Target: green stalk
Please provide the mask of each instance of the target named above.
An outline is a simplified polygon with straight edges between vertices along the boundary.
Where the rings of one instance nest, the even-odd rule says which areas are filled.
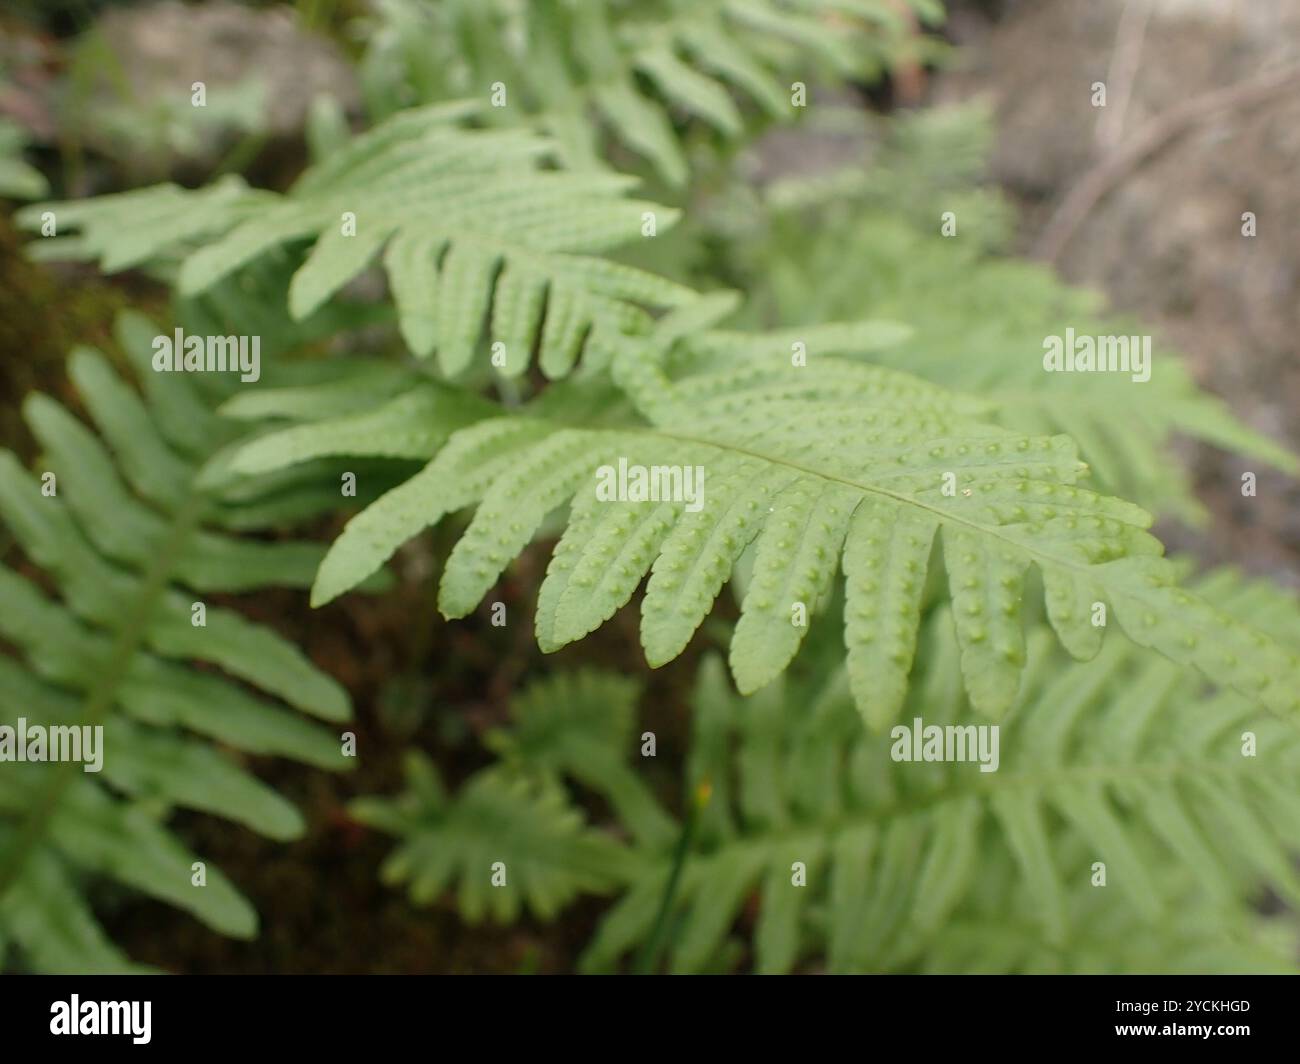
[[[711,793],[711,787],[707,781],[700,784],[686,814],[685,822],[674,854],[672,867],[651,932],[638,956],[633,968],[635,974],[651,974],[657,969],[660,956],[666,943],[670,915],[689,850],[694,838],[700,812],[708,803]]]

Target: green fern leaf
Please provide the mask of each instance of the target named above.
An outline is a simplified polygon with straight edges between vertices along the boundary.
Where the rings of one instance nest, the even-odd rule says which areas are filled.
[[[552,785],[568,778],[605,797],[621,821],[642,844],[652,847],[672,844],[677,829],[637,774],[628,767],[628,751],[634,744],[635,705],[640,693],[639,686],[630,679],[590,670],[559,674],[527,685],[510,703],[511,727],[489,733],[486,742],[513,771],[536,774]]]
[[[846,634],[855,696],[872,725],[893,721],[902,704],[931,543],[937,529],[956,609],[962,673],[977,709],[997,716],[1014,705],[1023,667],[1022,580],[1032,566],[1044,575],[1052,624],[1073,653],[1096,651],[1091,602],[1109,603],[1128,635],[1281,713],[1294,711],[1300,665],[1294,652],[1176,588],[1176,573],[1146,530],[1151,518],[1137,507],[1074,485],[1086,469],[1066,437],[1031,437],[975,420],[979,405],[905,375],[825,356],[802,368],[760,343],[748,364],[667,379],[650,347],[623,347],[614,374],[651,424],[624,428],[581,428],[544,416],[486,420],[455,434],[424,472],[355,518],[327,556],[312,597],[322,603],[369,574],[409,536],[448,513],[478,503],[477,512],[445,565],[438,606],[450,618],[471,612],[552,511],[571,503],[571,517],[541,592],[536,631],[547,651],[587,632],[626,603],[649,567],[640,628],[648,662],[657,666],[680,655],[748,545],[755,543],[756,579],[745,600],[732,651],[733,670],[743,692],[755,689],[788,665],[803,637],[792,613],[801,602],[810,611],[840,564],[848,575]],[[599,472],[622,463],[646,468],[701,467],[708,476],[698,507],[681,500],[600,501]]]
[[[1275,969],[1287,962],[1248,941],[1259,930],[1251,899],[1263,881],[1290,898],[1300,880],[1284,855],[1294,842],[1285,782],[1300,752],[1294,730],[1121,638],[1090,663],[1067,663],[1042,627],[1030,631],[1028,680],[1017,705],[1002,723],[1001,765],[984,774],[973,763],[902,763],[889,757],[893,740],[857,730],[839,675],[822,673],[831,641],[817,637],[817,658],[758,695],[739,700],[727,690],[718,658],[707,659],[697,682],[693,772],[721,782],[712,799],[726,807],[704,824],[683,870],[670,966],[675,971],[708,970],[742,909],[759,911],[752,928],[755,970],[785,972],[820,953],[834,971],[1060,970],[1063,962],[1078,970],[1191,970],[1206,955]],[[648,935],[673,857],[668,847],[647,858],[597,932],[582,963],[589,970],[607,970]],[[948,662],[961,651],[951,609],[944,607],[927,619],[922,675],[909,697],[910,714],[942,726],[971,720],[942,690]],[[1261,609],[1293,627],[1300,610],[1282,596],[1234,586],[1217,596],[1234,611]],[[954,943],[952,933],[976,913],[1008,941],[990,955]],[[1241,757],[1242,727],[1252,730],[1261,742],[1259,758]],[[1096,860],[1105,861],[1108,890],[1094,885]],[[816,710],[793,716],[782,709],[794,700]]]
[[[670,971],[717,971],[735,928],[750,940],[755,971],[782,972],[823,964],[834,971],[1195,971],[1198,967],[1295,970],[1252,905],[1262,883],[1292,898],[1300,881],[1285,855],[1296,843],[1288,782],[1300,761],[1300,742],[1294,729],[1118,635],[1090,663],[1069,662],[1042,622],[1028,631],[1026,679],[1016,705],[1002,722],[999,758],[972,741],[964,760],[899,760],[897,735],[876,736],[860,728],[829,623],[823,622],[794,669],[748,699],[731,693],[718,655],[706,655],[697,678],[685,787],[709,795],[690,840],[668,915]],[[369,821],[398,836],[399,877],[430,885],[418,898],[427,901],[453,883],[450,873],[466,846],[443,826],[457,803],[508,778],[556,790],[567,781],[605,796],[635,841],[577,866],[600,881],[585,890],[618,892],[581,959],[586,971],[608,971],[652,936],[678,856],[672,830],[641,834],[617,797],[637,762],[627,711],[635,688],[616,677],[585,673],[531,684],[512,704],[513,723],[488,739],[507,763],[482,771],[454,799],[416,776],[396,800],[368,801]],[[953,664],[962,652],[952,607],[942,603],[925,616],[919,674],[908,696],[908,715],[941,727],[972,728],[971,706],[953,686]],[[1269,632],[1295,634],[1300,618],[1295,601],[1219,572],[1201,587],[1234,614],[1253,614]],[[484,891],[483,853],[506,853],[512,829],[483,819],[474,891]],[[1258,739],[1257,757],[1240,756],[1243,727]],[[466,895],[463,910],[477,916],[485,900]],[[646,791],[633,816],[657,807]],[[1096,886],[1097,860],[1105,863],[1107,886]],[[616,710],[601,717],[601,700]]]
[[[78,244],[65,253],[95,258],[109,271],[167,258],[180,258],[179,286],[182,296],[197,296],[284,245],[310,238],[315,243],[289,284],[288,309],[295,320],[307,319],[379,257],[388,273],[402,334],[416,355],[437,354],[447,375],[460,374],[474,357],[482,333],[505,346],[504,372],[515,375],[526,369],[536,348],[545,373],[566,373],[595,332],[648,326],[650,309],[679,305],[693,298],[691,290],[643,271],[590,256],[643,238],[646,215],[654,216],[654,233],[673,224],[679,212],[625,196],[631,180],[617,175],[558,172],[543,168],[555,146],[529,134],[464,129],[456,124],[475,110],[465,105],[440,105],[403,113],[354,140],[347,149],[307,171],[286,196],[250,191],[235,178],[192,193],[168,185],[82,203],[42,205],[21,213],[20,224],[37,228],[43,210],[53,210],[61,226],[81,229]]]
[[[503,923],[518,919],[525,907],[540,919],[549,919],[580,892],[606,890],[611,884],[608,866],[617,849],[611,841],[583,826],[581,815],[568,805],[560,789],[498,772],[482,772],[453,798],[447,798],[433,765],[416,754],[407,758],[408,791],[396,800],[358,799],[349,809],[359,821],[403,838],[380,872],[387,883],[409,883],[410,896],[418,904],[428,904],[455,885],[459,910],[468,922],[477,923],[487,918]]]
[[[191,605],[209,594],[302,583],[319,562],[320,550],[312,545],[239,539],[221,527],[242,509],[238,494],[204,490],[205,462],[240,434],[212,414],[209,401],[186,380],[148,373],[146,402],[96,352],[75,352],[69,368],[98,434],[46,396],[29,396],[23,412],[44,453],[39,481],[10,454],[0,452],[0,515],[30,565],[41,566],[54,596],[11,567],[0,568],[0,633],[17,656],[0,657],[0,721],[10,728],[103,727],[99,770],[88,774],[76,763],[13,765],[0,782],[0,940],[14,944],[17,962],[42,971],[129,970],[133,967],[107,940],[81,896],[84,881],[104,877],[184,910],[220,933],[244,938],[256,933],[257,915],[236,888],[215,868],[207,868],[203,890],[190,884],[196,860],[158,815],[176,807],[210,813],[279,840],[297,837],[305,826],[295,807],[216,748],[216,743],[250,754],[274,754],[335,771],[349,767],[336,736],[301,713],[339,723],[351,715],[345,692],[283,637],[227,608],[207,603],[202,626],[195,626]],[[147,370],[154,327],[136,315],[126,315],[117,332],[132,362]],[[195,414],[183,426],[171,416],[180,410]]]
[[[398,4],[381,10],[365,61],[372,105],[382,113],[392,109],[398,96],[431,100],[461,93],[466,85],[504,87],[506,105],[486,110],[484,120],[536,126],[557,137],[566,165],[581,169],[601,167],[601,146],[590,117],[599,116],[613,140],[647,159],[664,180],[680,187],[689,177],[677,114],[697,118],[725,140],[738,140],[744,132],[745,117],[734,95],[755,101],[768,115],[787,119],[798,112],[791,102],[791,78],[807,78],[807,59],[814,56],[820,69],[840,77],[873,78],[917,40],[906,22],[886,0],[868,0],[848,5],[839,0],[817,0],[792,6],[775,0],[712,0],[648,14],[632,6],[600,2],[573,5],[559,0],[537,0],[523,8],[498,0],[414,9]],[[420,40],[422,47],[413,54],[409,41]]]

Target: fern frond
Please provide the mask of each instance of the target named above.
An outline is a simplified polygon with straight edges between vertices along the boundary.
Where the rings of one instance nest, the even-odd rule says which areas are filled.
[[[1300,661],[1295,653],[1181,590],[1142,509],[1076,485],[1087,470],[1068,437],[1019,434],[976,420],[980,404],[900,373],[823,355],[800,368],[759,340],[745,365],[668,379],[651,344],[623,345],[614,373],[645,419],[641,426],[591,429],[548,416],[490,418],[454,434],[425,470],[356,516],[329,551],[313,590],[313,602],[327,602],[376,569],[405,539],[449,514],[476,504],[476,515],[446,562],[438,604],[445,617],[463,617],[476,606],[553,510],[568,505],[571,512],[538,599],[537,636],[543,651],[555,650],[595,629],[627,602],[648,573],[640,634],[650,665],[662,665],[682,652],[746,548],[754,544],[755,571],[731,646],[731,667],[742,692],[770,683],[792,659],[804,635],[797,608],[812,615],[839,567],[847,575],[846,634],[855,697],[873,727],[892,722],[902,704],[933,542],[941,542],[962,647],[961,670],[977,709],[997,716],[1014,704],[1024,662],[1021,614],[1024,578],[1032,565],[1042,574],[1049,619],[1071,654],[1085,658],[1096,652],[1101,634],[1091,621],[1095,603],[1108,604],[1130,636],[1281,713],[1296,709]],[[703,497],[606,501],[599,492],[602,472],[627,466],[704,470]]]
[[[809,682],[742,700],[728,693],[718,660],[705,665],[696,699],[696,738],[690,780],[712,780],[715,805],[683,874],[672,964],[676,970],[700,971],[715,957],[734,922],[757,895],[758,916],[752,925],[755,968],[784,972],[822,952],[830,969],[844,971],[1188,970],[1212,957],[1215,967],[1295,967],[1282,952],[1248,940],[1261,930],[1251,906],[1262,883],[1292,899],[1300,881],[1287,855],[1297,842],[1289,783],[1300,757],[1297,735],[1236,696],[1208,689],[1196,677],[1119,638],[1089,663],[1067,663],[1043,628],[1029,637],[1031,682],[1001,727],[1001,764],[990,774],[969,763],[907,763],[890,758],[895,739],[856,730],[841,670],[800,670]],[[924,671],[907,708],[927,725],[964,725],[971,720],[948,670],[961,648],[947,608],[927,621]],[[662,891],[673,857],[662,851],[605,919],[588,952],[586,967],[604,969],[649,933],[650,901]],[[1300,618],[1294,602],[1268,595],[1272,610]],[[1242,729],[1255,733],[1258,756],[1243,756]],[[807,886],[794,886],[794,861],[803,863]],[[802,716],[782,711],[793,700],[809,706]],[[1095,885],[1097,861],[1105,863],[1105,886]],[[998,928],[996,948],[980,927]],[[1234,595],[1240,605],[1259,588]]]
[[[14,945],[23,964],[39,970],[96,971],[131,967],[95,923],[83,880],[106,878],[185,910],[220,933],[248,938],[256,929],[256,913],[218,869],[207,868],[205,885],[192,885],[194,856],[159,815],[178,807],[211,813],[280,841],[300,835],[304,825],[296,808],[217,748],[274,755],[337,771],[348,767],[336,735],[303,715],[338,724],[351,716],[347,694],[282,636],[207,597],[308,582],[321,554],[310,544],[238,538],[223,529],[263,512],[265,503],[242,482],[208,485],[211,458],[240,434],[211,413],[209,399],[188,380],[150,371],[152,324],[137,315],[123,315],[117,335],[145,385],[145,398],[117,375],[104,356],[84,348],[73,354],[68,369],[94,428],[45,395],[29,396],[23,413],[43,452],[35,477],[9,452],[0,453],[0,518],[30,563],[21,570],[0,567],[0,635],[17,656],[0,658],[0,720],[16,733],[22,718],[30,726],[103,727],[102,775],[87,773],[76,762],[8,764],[0,775],[0,941]],[[203,624],[196,627],[193,606],[204,604]]]
[[[1290,783],[1300,763],[1300,735],[1240,697],[1208,686],[1195,675],[1117,635],[1090,663],[1069,662],[1044,623],[1029,629],[1027,683],[1002,724],[995,771],[981,772],[971,738],[966,761],[897,759],[900,735],[874,735],[860,728],[830,624],[821,624],[793,671],[747,699],[731,692],[719,656],[705,657],[696,684],[684,793],[707,792],[669,910],[669,969],[681,972],[714,970],[736,952],[727,942],[738,928],[758,972],[785,972],[811,965],[838,971],[1116,971],[1293,970],[1294,923],[1264,920],[1253,908],[1261,886],[1296,899],[1300,878],[1288,856],[1299,842]],[[480,774],[576,785],[612,799],[613,761],[635,775],[636,744],[622,718],[598,728],[583,695],[620,681],[585,675],[531,686],[512,711],[516,723],[491,740],[510,760]],[[678,857],[672,831],[649,840],[623,819],[633,838],[627,850],[602,855],[599,872],[616,883],[619,897],[599,926],[581,962],[586,971],[610,970],[651,935]],[[950,605],[927,614],[917,676],[908,696],[907,715],[929,726],[970,728],[975,720],[953,668],[962,648]],[[1285,635],[1300,626],[1297,602],[1222,572],[1202,587],[1233,613],[1257,616],[1262,627]],[[411,817],[385,824],[425,866],[449,861],[456,850]],[[504,853],[508,837],[497,824],[480,841],[484,849]],[[397,804],[416,802],[409,789]]]
[[[457,124],[476,108],[452,104],[404,112],[370,131],[306,173],[286,195],[250,191],[235,177],[194,193],[168,185],[86,202],[42,205],[21,213],[19,223],[36,228],[43,210],[82,232],[72,243],[45,248],[45,256],[97,257],[105,270],[117,270],[166,255],[181,256],[177,283],[183,297],[201,293],[275,249],[306,240],[313,246],[290,280],[287,303],[293,320],[307,319],[374,261],[383,260],[403,337],[421,358],[436,352],[441,370],[452,377],[468,368],[482,335],[504,346],[494,364],[506,376],[526,370],[535,352],[544,374],[563,377],[597,334],[648,327],[649,309],[675,306],[694,298],[691,290],[646,272],[592,255],[642,239],[647,215],[654,218],[653,233],[674,223],[677,211],[624,196],[633,179],[607,174],[580,174],[544,169],[552,144],[522,132],[470,130]]]
[[[628,765],[628,750],[639,742],[633,734],[636,704],[641,687],[631,679],[591,669],[560,673],[530,683],[510,703],[511,726],[488,733],[485,744],[500,756],[502,765],[518,773],[539,775],[546,783],[557,784],[568,778],[605,797],[623,824],[640,843],[652,847],[671,844],[677,833],[674,823],[664,813],[645,784]]]
[[[406,791],[397,799],[360,798],[349,807],[354,818],[403,840],[380,870],[389,884],[408,884],[412,901],[429,905],[447,888],[456,886],[458,910],[472,924],[487,917],[503,924],[518,919],[525,908],[541,920],[549,919],[582,892],[604,892],[614,885],[609,869],[619,856],[615,841],[589,828],[558,787],[498,771],[481,772],[454,796],[449,798],[432,762],[413,752],[406,760]]]
[[[1208,973],[1244,975],[1295,974],[1296,932],[1283,918],[1266,919],[1254,914],[1224,914],[1195,892],[1193,875],[1183,877],[1192,885],[1170,907],[1166,918],[1155,927],[1141,914],[1125,906],[1113,906],[1103,892],[1086,885],[1074,888],[1070,907],[1079,913],[1079,930],[1066,941],[1049,941],[1038,926],[994,902],[951,920],[943,936],[933,938],[919,971],[934,974],[1089,974],[1149,975],[1155,973],[1199,976]],[[1016,891],[1016,884],[1008,879],[1005,890]]]
[[[537,0],[523,7],[498,0],[428,4],[418,0],[389,0],[379,9],[361,75],[372,107],[383,113],[410,102],[487,92],[499,84],[505,91],[504,103],[485,114],[489,121],[538,127],[557,139],[566,165],[576,168],[598,167],[603,153],[592,119],[601,122],[613,140],[645,158],[667,183],[685,185],[689,169],[676,115],[697,120],[727,142],[738,139],[746,123],[736,96],[778,119],[794,116],[790,79],[811,82],[813,73],[868,80],[880,75],[906,49],[913,53],[926,50],[896,5],[877,0],[847,4],[837,0],[711,0],[707,2],[627,5],[607,2],[568,3],[563,0]],[[908,6],[930,22],[942,17],[935,4],[915,3]]]
[[[919,233],[940,230],[944,216],[935,209],[954,214],[961,246],[1001,252],[1010,245],[1014,219],[1012,205],[987,181],[990,150],[996,128],[991,107],[978,101],[899,113],[883,118],[856,108],[819,107],[805,126],[806,134],[852,140],[861,145],[858,155],[841,168],[821,173],[778,176],[756,193],[756,209],[773,223],[773,235],[784,236],[783,219],[797,213],[801,218],[818,211],[838,219],[855,209],[884,210],[892,218],[907,222]]]

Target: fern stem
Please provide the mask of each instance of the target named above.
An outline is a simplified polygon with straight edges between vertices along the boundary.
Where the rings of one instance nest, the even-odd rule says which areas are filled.
[[[709,784],[705,782],[700,784],[686,814],[685,821],[674,855],[672,866],[652,929],[643,946],[634,966],[635,974],[652,974],[658,966],[659,957],[666,943],[671,912],[688,852],[693,841],[700,811],[707,805],[711,792]]]
[[[200,515],[204,499],[197,491],[191,491],[177,510],[167,536],[145,573],[141,589],[117,633],[107,659],[103,664],[103,680],[87,696],[81,724],[92,727],[100,721],[111,706],[145,637],[150,616],[158,599],[165,589],[176,561]],[[4,896],[20,875],[27,859],[39,843],[73,779],[77,763],[69,760],[54,764],[51,778],[0,863],[0,899]]]

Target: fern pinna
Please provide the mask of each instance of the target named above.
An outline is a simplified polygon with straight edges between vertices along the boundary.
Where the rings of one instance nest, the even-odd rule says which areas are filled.
[[[515,919],[524,907],[544,918],[582,890],[617,896],[583,955],[584,970],[603,971],[622,964],[658,933],[667,892],[667,967],[682,972],[727,970],[746,960],[762,973],[822,967],[834,971],[1294,971],[1294,934],[1254,908],[1261,886],[1300,899],[1300,879],[1287,854],[1299,843],[1291,784],[1300,752],[1294,728],[1118,635],[1090,663],[1070,663],[1045,623],[1029,630],[1027,680],[1002,722],[1001,765],[987,775],[970,763],[903,764],[894,755],[899,739],[862,730],[830,624],[818,625],[793,671],[749,699],[732,693],[716,655],[704,658],[696,686],[684,779],[687,805],[706,795],[683,862],[664,810],[646,783],[644,738],[634,726],[635,685],[601,673],[560,674],[527,687],[512,705],[510,726],[487,737],[504,759],[449,797],[423,760],[413,756],[407,788],[399,797],[359,799],[353,814],[399,839],[384,875],[427,905],[453,885],[466,918]],[[922,650],[903,716],[933,725],[967,727],[976,720],[955,676],[961,649],[951,606],[939,602],[922,621]],[[1288,640],[1300,634],[1296,601],[1223,571],[1198,589]],[[544,814],[551,833],[550,868],[529,838],[510,828]],[[593,824],[583,812],[587,794],[606,799],[613,823]],[[505,871],[501,889],[487,888],[484,870],[497,862]]]
[[[93,909],[100,882],[111,881],[184,910],[222,934],[250,938],[257,930],[256,913],[234,884],[190,850],[165,824],[170,809],[190,809],[218,816],[279,841],[296,838],[305,825],[294,807],[230,754],[281,756],[335,772],[350,767],[338,732],[351,715],[348,694],[288,640],[210,597],[308,584],[322,553],[314,544],[242,536],[318,512],[323,496],[300,474],[261,483],[230,472],[224,460],[241,431],[211,412],[220,395],[186,378],[150,370],[155,325],[136,314],[119,319],[118,340],[145,388],[143,398],[97,351],[74,351],[68,369],[94,430],[53,399],[33,393],[23,411],[43,454],[33,473],[9,452],[0,453],[0,518],[27,561],[0,569],[0,634],[14,653],[0,658],[0,720],[13,739],[35,728],[102,729],[101,774],[73,761],[8,763],[0,777],[0,948],[5,964],[38,971],[97,972],[132,968],[97,923]]]

